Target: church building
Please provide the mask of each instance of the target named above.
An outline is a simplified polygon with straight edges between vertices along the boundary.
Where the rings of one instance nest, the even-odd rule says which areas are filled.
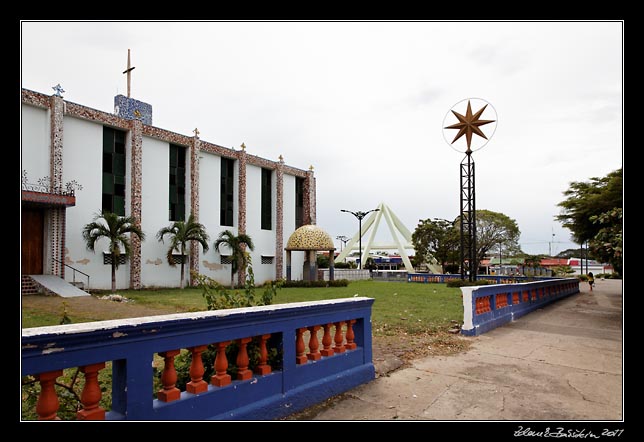
[[[205,254],[199,245],[193,246],[186,257],[176,256],[189,262],[189,268],[228,286],[230,279],[230,257],[214,249],[213,244],[220,232],[230,229],[234,234],[247,233],[256,245],[251,255],[256,284],[285,277],[285,241],[299,226],[315,224],[316,212],[315,180],[312,168],[305,170],[286,165],[281,155],[273,160],[251,155],[243,144],[237,149],[225,147],[200,139],[198,129],[188,136],[152,126],[152,106],[128,96],[116,95],[114,112],[101,111],[65,100],[58,85],[50,95],[22,88],[21,100],[21,162],[22,174],[21,215],[22,273],[24,282],[31,275],[57,275],[68,281],[89,279],[90,289],[109,289],[111,285],[111,256],[107,251],[107,240],[98,241],[95,252],[87,250],[81,231],[102,209],[137,219],[147,238],[143,241],[131,238],[132,253],[126,260],[122,255],[116,277],[117,289],[155,287],[178,287],[180,283],[180,267],[170,267],[166,259],[168,244],[157,241],[156,233],[174,221],[187,220],[191,212],[210,235],[209,249]],[[302,258],[293,256],[293,279],[302,279]]]

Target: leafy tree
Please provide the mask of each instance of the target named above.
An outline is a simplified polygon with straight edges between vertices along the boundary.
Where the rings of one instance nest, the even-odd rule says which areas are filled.
[[[575,272],[570,265],[562,265],[560,266],[556,266],[552,268],[553,274],[553,276],[566,276],[574,273]]]
[[[579,247],[574,249],[567,249],[560,252],[554,257],[558,258],[570,258],[575,257],[580,255],[580,251]]]
[[[250,251],[254,250],[254,245],[251,237],[245,234],[236,235],[229,230],[225,230],[220,233],[214,244],[214,248],[221,253],[221,247],[227,247],[231,253],[231,288],[235,288],[234,279],[234,275],[240,270],[245,269],[249,261],[249,256],[245,249],[246,246]]]
[[[175,221],[170,225],[159,230],[156,235],[158,241],[164,243],[164,238],[167,234],[170,238],[169,248],[166,255],[167,261],[170,266],[175,267],[176,262],[173,256],[173,252],[179,252],[182,257],[180,264],[180,273],[181,277],[180,284],[180,288],[184,289],[184,272],[185,262],[184,258],[186,250],[186,245],[190,242],[195,241],[199,243],[203,248],[204,253],[209,250],[208,242],[209,238],[203,225],[195,221],[193,214],[190,215],[187,221]]]
[[[107,210],[103,210],[94,216],[93,221],[83,227],[82,235],[88,250],[95,251],[95,246],[98,241],[105,238],[109,241],[108,250],[112,255],[111,274],[111,287],[112,293],[116,293],[116,270],[119,266],[119,259],[121,255],[130,256],[131,252],[130,235],[136,235],[142,242],[145,238],[145,235],[134,218],[130,216],[120,216]]]
[[[431,219],[419,220],[419,223],[412,235],[412,241],[415,252],[414,260],[416,265],[432,261],[432,256],[441,266],[444,273],[445,270],[445,264],[458,262],[460,258],[460,232],[454,227],[454,223],[444,219],[435,218]]]
[[[623,239],[622,226],[623,208],[615,208],[612,210],[604,213],[598,216],[591,216],[593,222],[602,226],[596,235],[588,242],[591,255],[603,262],[611,263],[616,273],[621,275],[623,267],[622,250]]]
[[[591,217],[600,215],[616,208],[622,208],[623,202],[622,169],[618,169],[601,178],[597,177],[590,178],[589,182],[570,182],[570,188],[563,193],[567,198],[557,205],[562,208],[561,214],[554,217],[565,227],[571,230],[573,240],[578,243],[582,243],[593,238],[602,227],[592,221]]]
[[[589,242],[591,257],[611,263],[616,272],[621,274],[622,264],[622,241],[623,174],[621,168],[607,174],[605,177],[592,177],[588,182],[571,182],[569,188],[563,193],[567,198],[558,204],[562,209],[561,213],[554,218],[571,231],[573,240],[578,243]]]
[[[477,250],[476,249],[477,264],[471,268],[477,269],[479,261],[483,260],[490,251],[498,251],[500,247],[507,256],[513,256],[521,252],[518,242],[520,235],[520,230],[515,220],[502,213],[485,210],[476,210]],[[460,232],[460,215],[454,223],[456,231]]]

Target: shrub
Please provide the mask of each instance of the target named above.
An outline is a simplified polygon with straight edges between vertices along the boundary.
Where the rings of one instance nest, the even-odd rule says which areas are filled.
[[[340,280],[326,281],[322,280],[314,281],[306,281],[302,280],[294,281],[284,281],[282,287],[288,288],[289,287],[347,287],[349,284],[349,280],[345,279],[338,279]]]
[[[334,264],[334,267],[338,269],[345,269],[352,268],[351,263],[347,262],[340,262]]]
[[[202,295],[206,301],[208,310],[217,310],[244,307],[271,305],[278,289],[282,287],[284,282],[280,280],[267,282],[262,286],[264,290],[261,296],[257,297],[252,264],[247,267],[248,274],[243,292],[236,290],[230,290],[207,276],[192,272],[192,276],[198,287],[202,289]],[[183,350],[180,355],[175,358],[175,369],[177,373],[177,388],[184,390],[185,384],[191,381],[189,372],[191,361],[191,353]],[[272,335],[267,343],[268,357],[268,364],[275,370],[281,369],[281,337]],[[214,364],[216,356],[216,346],[212,344],[202,354],[202,360],[205,370],[203,378],[207,383],[214,372]],[[238,352],[238,343],[234,340],[226,348],[226,354],[228,362],[228,373],[234,378],[237,373],[236,357]],[[252,341],[247,344],[247,351],[249,359],[249,369],[253,370],[258,365],[260,356],[259,343],[259,338],[255,337]],[[161,375],[163,370],[158,370],[158,379]]]

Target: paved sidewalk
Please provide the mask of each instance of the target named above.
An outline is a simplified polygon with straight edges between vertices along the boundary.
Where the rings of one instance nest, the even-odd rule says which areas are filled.
[[[598,280],[592,293],[585,282],[580,285],[581,293],[557,302],[480,336],[465,339],[472,340],[472,346],[467,352],[445,357],[428,357],[414,361],[411,367],[397,370],[339,396],[312,419],[319,420],[621,420],[623,415],[622,280]]]

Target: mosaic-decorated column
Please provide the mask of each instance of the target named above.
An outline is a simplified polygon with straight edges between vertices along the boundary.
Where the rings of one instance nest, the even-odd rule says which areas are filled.
[[[275,279],[277,280],[283,278],[283,259],[284,255],[283,244],[283,174],[284,159],[280,154],[279,161],[276,166],[276,230],[275,269]]]
[[[291,250],[287,250],[286,253],[286,279],[287,281],[291,281]]]
[[[306,174],[304,185],[304,192],[303,201],[304,207],[303,222],[305,225],[310,224],[316,224],[316,204],[315,179],[313,173],[313,166],[310,166],[309,170]]]
[[[196,222],[199,222],[199,163],[200,145],[199,132],[196,127],[190,148],[190,209]],[[190,247],[190,272],[189,283],[192,287],[195,283],[192,277],[192,271],[199,273],[199,243],[192,241]]]
[[[239,167],[238,176],[238,235],[246,233],[246,191],[247,187],[246,182],[246,171],[247,161],[246,146],[242,142],[241,149],[238,153]],[[246,274],[245,269],[240,268],[238,272],[238,285],[242,287],[245,283]],[[246,246],[242,245],[244,251]]]
[[[64,260],[65,238],[65,232],[66,228],[65,219],[66,211],[64,207],[56,207],[48,210],[49,218],[47,231],[49,232],[49,241],[50,261],[51,274],[65,278],[65,267],[62,263]]]
[[[50,185],[52,191],[62,190],[63,184],[63,127],[64,105],[64,100],[56,95],[52,95],[50,103],[50,135],[51,139],[50,146],[51,153],[50,154]]]
[[[316,281],[317,279],[316,262],[316,252],[315,250],[311,250],[306,252],[308,254],[309,270],[309,281]]]
[[[131,204],[130,214],[137,222],[140,226],[141,219],[142,199],[142,150],[143,122],[139,120],[135,119],[130,122],[131,147],[130,151],[131,155],[131,192],[130,196]],[[131,235],[130,239],[131,243],[130,268],[130,289],[141,289],[141,240],[135,235]]]
[[[50,188],[52,193],[59,193],[63,188],[63,125],[64,109],[65,105],[62,97],[58,95],[52,95],[50,99]],[[51,252],[51,257],[56,259],[51,259],[51,274],[64,278],[64,265],[60,262],[64,261],[65,208],[55,208],[50,210],[50,226],[49,249]]]

